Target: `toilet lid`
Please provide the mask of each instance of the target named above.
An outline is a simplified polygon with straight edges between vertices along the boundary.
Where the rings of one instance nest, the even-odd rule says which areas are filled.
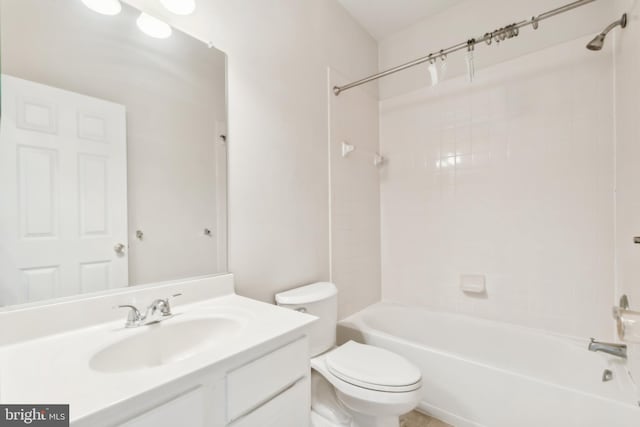
[[[403,392],[415,390],[421,386],[421,374],[418,368],[400,356],[384,349],[349,341],[328,354],[326,358],[326,364],[331,374],[348,383],[361,387],[373,390],[396,392]]]

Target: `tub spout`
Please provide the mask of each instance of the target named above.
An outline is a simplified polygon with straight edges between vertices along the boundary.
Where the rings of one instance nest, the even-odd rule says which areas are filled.
[[[589,351],[596,352],[602,352],[618,357],[625,359],[627,358],[627,346],[624,344],[620,344],[606,343],[597,341],[593,338],[591,338],[588,348]]]

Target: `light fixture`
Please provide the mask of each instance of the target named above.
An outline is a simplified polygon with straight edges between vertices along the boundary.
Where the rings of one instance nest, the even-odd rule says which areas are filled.
[[[170,12],[178,15],[188,15],[194,12],[196,5],[195,0],[160,0],[161,4]]]
[[[101,14],[106,15],[116,15],[120,13],[122,9],[122,6],[119,0],[82,0],[83,3],[90,9]]]
[[[136,22],[140,30],[146,34],[151,37],[162,39],[169,38],[172,34],[172,28],[166,23],[154,17],[143,12],[141,13]]]

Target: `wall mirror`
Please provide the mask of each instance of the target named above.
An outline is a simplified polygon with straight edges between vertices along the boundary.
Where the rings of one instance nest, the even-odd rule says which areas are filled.
[[[226,203],[226,54],[186,34],[159,23],[123,2],[118,14],[99,14],[80,0],[0,0],[1,71],[0,170],[0,308],[136,285],[156,283],[227,272]]]

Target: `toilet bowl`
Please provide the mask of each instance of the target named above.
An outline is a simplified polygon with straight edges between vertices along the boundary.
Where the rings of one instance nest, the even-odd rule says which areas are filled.
[[[320,376],[313,385],[318,388],[320,381],[325,381],[331,385],[342,410],[353,420],[352,424],[346,424],[355,427],[398,427],[399,416],[413,410],[419,402],[419,391],[421,387],[421,376],[419,370],[404,359],[386,350],[351,341],[311,360],[311,366],[316,376]],[[327,394],[315,395],[312,388],[312,410],[316,412],[320,404],[327,404],[321,401]]]
[[[337,290],[332,283],[317,283],[276,295],[276,302],[281,306],[318,316],[319,320],[311,327],[310,338],[312,351],[311,366],[312,370],[311,391],[312,406],[311,411],[311,426],[316,427],[399,427],[399,416],[414,409],[419,401],[419,393],[422,383],[420,370],[402,357],[387,350],[350,341],[340,346],[335,347],[335,335],[337,320]]]

